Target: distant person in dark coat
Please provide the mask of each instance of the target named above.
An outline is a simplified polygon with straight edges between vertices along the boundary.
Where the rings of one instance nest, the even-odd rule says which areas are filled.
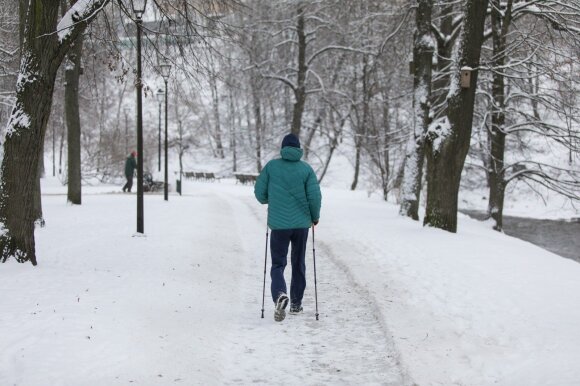
[[[134,172],[137,167],[137,163],[135,157],[136,157],[138,152],[134,151],[127,157],[125,165],[125,175],[127,180],[126,184],[122,187],[123,192],[127,192],[125,191],[131,192],[131,190],[133,183]]]

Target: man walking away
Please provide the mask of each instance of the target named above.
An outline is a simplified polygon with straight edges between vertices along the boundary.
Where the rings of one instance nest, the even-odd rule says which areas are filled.
[[[257,200],[263,204],[268,204],[268,227],[272,229],[270,245],[272,263],[271,270],[271,292],[275,307],[274,319],[279,322],[285,319],[286,314],[285,310],[290,300],[290,313],[295,314],[302,311],[302,299],[306,285],[305,270],[305,255],[308,232],[311,225],[317,225],[320,217],[321,195],[319,184],[316,176],[310,165],[300,159],[303,154],[298,137],[293,134],[288,134],[283,139],[280,153],[281,158],[269,161],[260,174],[255,184],[254,193]],[[284,275],[284,270],[287,264],[287,257],[289,246],[291,244],[291,261],[292,271],[289,300]]]
[[[126,184],[122,187],[123,192],[127,192],[125,191],[131,192],[133,181],[134,172],[137,167],[137,163],[135,157],[137,156],[137,152],[136,151],[132,151],[130,155],[127,157],[125,165],[125,175],[127,180]]]

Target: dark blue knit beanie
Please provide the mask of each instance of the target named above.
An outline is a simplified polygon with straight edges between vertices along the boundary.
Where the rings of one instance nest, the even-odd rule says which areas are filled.
[[[286,135],[283,139],[281,147],[283,148],[288,146],[298,148],[300,148],[300,143],[299,138],[295,135],[291,133],[291,134]]]

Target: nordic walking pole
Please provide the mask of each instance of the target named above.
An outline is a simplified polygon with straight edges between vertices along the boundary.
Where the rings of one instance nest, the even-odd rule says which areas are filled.
[[[261,318],[264,318],[264,312],[265,292],[265,286],[266,274],[267,258],[268,240],[269,232],[268,223],[266,229],[266,242],[265,251],[264,268],[263,289],[262,309],[261,310]]]
[[[315,226],[313,223],[312,227],[312,231],[313,249],[313,253],[314,271],[314,275],[315,293],[315,297],[316,319],[318,322],[319,318],[318,308],[317,293],[317,285],[316,270],[315,249],[315,235],[314,228],[315,230]]]

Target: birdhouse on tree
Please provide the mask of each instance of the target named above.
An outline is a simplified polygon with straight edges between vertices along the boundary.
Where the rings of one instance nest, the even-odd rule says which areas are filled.
[[[465,66],[461,68],[460,83],[461,87],[464,88],[469,88],[470,86],[471,80],[471,76],[472,68],[467,66]]]

